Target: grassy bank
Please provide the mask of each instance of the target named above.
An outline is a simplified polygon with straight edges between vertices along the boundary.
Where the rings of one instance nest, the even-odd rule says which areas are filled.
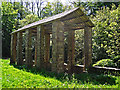
[[[47,72],[43,70],[41,71],[37,71],[33,68],[29,70],[23,67],[10,65],[9,64],[10,61],[8,60],[2,60],[2,88],[117,88],[118,86],[118,76],[107,75],[103,75],[89,74],[85,73],[77,75],[73,75],[61,74],[57,75],[54,73]]]

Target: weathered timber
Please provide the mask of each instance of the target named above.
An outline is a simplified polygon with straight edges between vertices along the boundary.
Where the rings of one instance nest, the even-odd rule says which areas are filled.
[[[45,34],[45,69],[48,69],[48,65],[50,56],[50,34]]]
[[[16,49],[17,41],[16,43],[17,39],[17,33],[15,33],[11,35],[11,53],[10,64],[15,64],[16,60]]]
[[[54,21],[53,23],[52,30],[52,46],[53,44],[52,49],[52,61],[53,59],[52,66],[52,71],[57,73],[61,73],[64,72],[64,24],[62,22],[58,21]]]
[[[66,31],[68,32],[67,40],[68,44],[68,72],[70,73],[74,72],[72,70],[74,69],[72,68],[75,64],[75,31],[71,30]]]
[[[37,37],[35,37],[35,57],[34,55],[35,62],[35,66],[37,63]]]
[[[22,49],[22,32],[18,32],[17,35],[17,65],[22,65],[23,64],[23,60]]]
[[[11,33],[15,33],[21,31],[25,31],[26,29],[33,28],[37,27],[37,26],[42,24],[46,25],[50,23],[54,22],[54,21],[59,19],[63,21],[67,21],[73,19],[74,19],[78,20],[76,17],[81,17],[79,18],[79,21],[84,21],[83,22],[87,20],[88,20],[88,18],[84,13],[78,6],[77,8],[71,9],[73,10],[66,11],[62,13],[49,17],[36,22],[32,23],[21,28]],[[89,26],[93,27],[94,26],[92,22],[90,21],[88,21],[89,25]],[[81,19],[82,17],[82,20]]]
[[[44,41],[45,37],[44,33],[45,35],[44,31],[44,27],[45,26],[41,25],[37,27],[37,65],[36,63],[37,68],[42,69],[40,68],[44,68]]]
[[[31,68],[33,64],[32,59],[32,31],[28,29],[27,31],[26,29],[26,39],[25,52],[25,57],[26,65],[29,69],[30,66]]]
[[[31,67],[33,66],[32,55],[32,36],[37,36],[35,40],[35,53],[34,60],[35,58],[35,63],[34,63],[37,68],[40,69],[45,68],[43,69],[51,70],[58,73],[66,72],[66,70],[70,73],[72,73],[78,68],[76,67],[75,66],[75,55],[74,57],[75,51],[75,39],[74,41],[75,34],[74,36],[75,32],[74,30],[78,30],[83,29],[85,30],[84,35],[84,71],[89,69],[90,66],[91,68],[92,58],[92,32],[91,28],[95,26],[93,24],[90,20],[78,6],[77,8],[52,16],[30,24],[23,27],[11,33],[11,63],[15,63],[16,57],[17,56],[17,58],[18,64],[23,62],[19,62],[22,61],[22,44],[21,34],[20,33],[26,32],[25,57],[26,65],[27,67]],[[68,38],[67,36],[68,44],[68,58],[67,56],[68,61],[68,65],[67,65],[64,67],[64,32],[68,32]],[[52,34],[52,63],[49,62],[50,54],[50,34]],[[17,55],[16,54],[16,42],[14,41],[17,41]],[[13,37],[15,37],[14,35],[16,34],[16,38]],[[66,66],[68,68],[66,69],[65,68]],[[18,40],[15,39],[18,38]],[[18,32],[18,37],[17,35]],[[82,68],[80,71],[81,72]]]
[[[85,27],[84,30],[84,70],[89,69],[87,68],[91,67],[92,61],[92,28],[90,27]]]

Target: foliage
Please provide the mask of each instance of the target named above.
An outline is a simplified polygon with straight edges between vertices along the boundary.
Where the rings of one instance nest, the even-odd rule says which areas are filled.
[[[120,68],[120,55],[118,55],[113,58],[114,62],[115,63],[116,63],[118,68]]]
[[[77,75],[73,74],[74,75],[68,75],[67,73],[63,74],[58,74],[47,72],[43,70],[39,71],[35,71],[37,70],[33,68],[31,69],[27,69],[23,66],[15,66],[9,65],[9,60],[2,60],[2,88],[117,88],[118,86],[118,77],[116,76],[107,75],[103,75],[89,74],[85,73]]]
[[[3,32],[2,37],[3,37],[2,40],[2,47],[3,51],[2,54],[3,58],[8,57],[10,57],[10,38],[11,40],[10,36],[10,33],[13,31],[18,29],[19,28],[18,24],[19,26],[19,19],[23,19],[26,15],[30,13],[30,11],[26,10],[20,2],[2,2],[1,9],[2,7],[2,34]]]
[[[97,60],[108,58],[109,58],[113,59],[115,56],[120,55],[120,47],[119,49],[120,43],[120,32],[118,22],[119,24],[119,17],[120,13],[119,12],[120,8],[120,4],[118,8],[116,8],[116,7],[113,3],[111,10],[110,10],[108,6],[107,8],[105,7],[96,12],[96,16],[92,16],[92,19],[91,19],[95,26],[93,29],[93,56],[94,62]]]
[[[29,24],[39,20],[38,16],[36,15],[28,14],[30,15],[28,15],[23,19],[19,21],[20,23],[20,27],[22,27]]]
[[[92,65],[95,66],[109,67],[116,67],[118,65],[115,63],[113,63],[113,60],[107,59],[102,59],[102,60],[95,62],[97,63]]]
[[[54,2],[50,3],[52,2],[47,2],[47,4],[42,11],[41,18],[45,18],[51,16],[56,15],[56,14],[64,12],[65,10],[69,10],[71,7],[72,6],[63,5],[60,1],[56,1]]]
[[[84,30],[82,29],[80,30],[76,30],[75,33],[75,58],[76,64],[83,64],[84,60],[83,54],[84,48]]]
[[[2,34],[3,32],[2,37],[2,48],[3,50],[2,55],[3,57],[7,57],[10,56],[10,33],[15,30],[16,27],[15,26],[17,16],[18,10],[14,10],[13,7],[13,5],[9,2],[2,2],[2,8],[1,6],[2,12]]]
[[[89,2],[85,1],[87,2],[82,2],[81,0],[78,0],[74,1],[70,1],[71,4],[75,7],[76,7],[80,6],[84,8],[84,12],[86,12],[88,16],[89,15],[96,15],[96,11],[100,10],[99,9],[99,8],[108,7],[111,9],[112,8],[112,4],[116,4],[115,5],[117,8],[118,6],[120,3],[120,2],[97,2],[93,0],[94,1]]]

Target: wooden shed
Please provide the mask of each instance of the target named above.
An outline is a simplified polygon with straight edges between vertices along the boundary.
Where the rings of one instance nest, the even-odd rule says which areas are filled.
[[[17,65],[23,65],[22,44],[22,34],[25,33],[26,33],[25,52],[25,65],[28,67],[32,67],[33,63],[32,62],[32,46],[31,39],[32,41],[32,36],[36,36],[36,38],[35,43],[36,41],[35,50],[35,61],[36,67],[40,69],[42,68],[46,69],[49,67],[50,67],[52,72],[54,72],[61,73],[65,71],[64,60],[64,32],[67,32],[68,34],[67,38],[68,46],[68,62],[67,67],[66,65],[68,71],[72,73],[75,61],[74,52],[75,54],[75,30],[84,29],[84,70],[85,70],[91,66],[92,60],[92,27],[94,26],[92,22],[90,20],[79,7],[78,7],[71,10],[46,18],[36,22],[32,23],[21,28],[11,33],[11,57],[10,62],[11,64],[17,62]],[[52,44],[53,42],[52,49],[52,58],[53,62],[51,63],[49,62],[50,42],[50,34],[52,34]]]

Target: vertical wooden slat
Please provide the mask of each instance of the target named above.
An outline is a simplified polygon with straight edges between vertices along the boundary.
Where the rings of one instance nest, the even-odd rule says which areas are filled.
[[[14,34],[14,39],[13,52],[13,59],[16,63],[16,57],[17,53],[16,55],[17,50],[16,52],[17,40],[17,33]]]
[[[36,63],[37,68],[41,69],[42,68],[44,67],[44,29],[43,25],[39,25],[37,28],[37,65]]]
[[[15,62],[13,58],[13,42],[14,42],[13,38],[14,38],[12,33],[11,38],[11,55],[10,60],[10,64],[15,64]]]
[[[35,57],[34,55],[35,61],[35,66],[37,63],[37,37],[35,37]]]
[[[71,30],[68,30],[68,35],[67,39],[68,43],[68,72],[71,73],[73,69],[73,67],[75,63],[75,31]]]
[[[37,29],[37,44],[36,42],[37,46],[36,44],[37,50],[37,60],[36,67],[39,68],[40,68],[40,34],[41,26],[38,26]]]
[[[90,66],[91,68],[92,60],[92,28],[90,27],[85,27],[84,30],[84,59],[85,57],[84,62],[84,71],[87,71],[85,70],[89,68]]]
[[[45,36],[45,68],[48,69],[47,67],[49,62],[50,54],[50,34],[46,33]]]
[[[22,32],[18,32],[17,35],[17,65],[22,65],[23,64],[23,60],[22,49]]]
[[[17,34],[15,33],[11,35],[11,53],[10,64],[15,64],[16,60],[16,46],[17,42],[16,44],[17,38]]]
[[[44,68],[44,64],[45,60],[44,61],[45,57],[44,54],[45,56],[45,46],[44,48],[45,44],[45,35],[44,26],[42,24],[41,26],[40,39],[40,58],[41,64],[41,68]]]
[[[28,29],[27,31],[26,29],[26,39],[25,52],[25,56],[26,66],[28,67],[32,67],[33,62],[32,61],[32,31]]]
[[[13,59],[13,33],[11,36],[11,55],[10,60],[10,64],[15,64],[14,60]]]
[[[63,23],[59,21],[55,21],[53,22],[52,31],[52,61],[53,59],[52,66],[52,71],[55,72],[60,73],[64,72],[64,23]]]

